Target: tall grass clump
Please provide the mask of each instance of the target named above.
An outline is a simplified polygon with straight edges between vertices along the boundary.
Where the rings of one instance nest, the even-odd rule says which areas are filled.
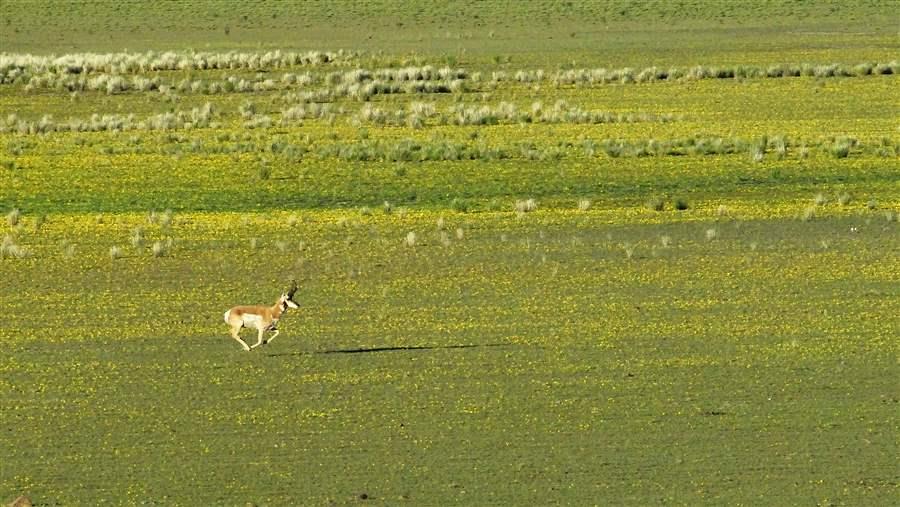
[[[645,206],[648,210],[655,211],[663,211],[665,208],[665,202],[663,199],[654,196],[647,200]]]
[[[24,258],[29,256],[30,252],[25,248],[16,244],[12,236],[6,234],[0,244],[0,259],[9,258]]]
[[[515,211],[520,215],[534,211],[537,209],[537,202],[532,198],[525,200],[517,200],[515,203]]]
[[[6,216],[6,221],[10,227],[16,227],[19,223],[21,219],[21,211],[17,208],[13,208]]]
[[[132,246],[136,249],[142,249],[144,245],[144,241],[143,228],[138,227],[132,230],[131,242]]]
[[[817,209],[817,205],[810,205],[805,208],[801,214],[801,220],[805,222],[811,221],[816,217]]]
[[[159,214],[156,221],[160,227],[166,229],[172,226],[173,220],[173,213],[171,209],[167,209]]]
[[[843,137],[835,139],[828,149],[832,156],[837,159],[848,158],[852,148],[856,146],[858,142],[855,138]]]
[[[259,180],[265,181],[270,179],[272,171],[270,166],[266,162],[262,162],[257,169],[257,175]]]
[[[455,211],[461,213],[467,213],[470,208],[470,203],[466,199],[462,198],[454,198],[451,202],[451,208]]]
[[[162,257],[167,256],[171,240],[165,243],[161,241],[154,242],[151,248],[152,255],[155,257]]]

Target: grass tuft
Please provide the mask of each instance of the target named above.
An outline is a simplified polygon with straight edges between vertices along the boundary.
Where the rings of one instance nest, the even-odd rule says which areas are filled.
[[[816,216],[817,210],[816,205],[811,205],[806,207],[803,211],[801,215],[801,221],[807,222],[813,220]]]
[[[144,239],[143,230],[141,227],[137,227],[132,230],[131,241],[132,246],[136,249],[142,249],[144,246]]]
[[[517,200],[515,204],[515,211],[519,214],[523,214],[535,211],[537,208],[537,204],[534,198],[530,198],[526,200]]]
[[[21,217],[21,213],[19,209],[15,208],[9,212],[6,216],[7,223],[11,227],[15,227],[19,224]]]
[[[167,244],[161,241],[157,241],[153,243],[151,249],[152,255],[157,258],[166,256],[168,253],[168,248]]]
[[[645,203],[645,207],[650,210],[659,212],[665,210],[665,202],[662,198],[658,197],[652,197]]]
[[[451,202],[451,208],[455,211],[460,213],[464,213],[468,212],[470,208],[470,204],[466,199],[460,198],[454,198]]]

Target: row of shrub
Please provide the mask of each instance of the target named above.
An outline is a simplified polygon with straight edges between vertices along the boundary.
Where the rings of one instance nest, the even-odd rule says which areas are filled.
[[[316,154],[321,158],[336,158],[349,161],[380,161],[403,162],[430,161],[489,160],[512,158],[512,153],[507,149],[489,146],[483,143],[474,144],[460,143],[444,140],[433,141],[429,142],[409,139],[405,139],[396,142],[376,140],[372,141],[368,140],[350,143],[334,143],[321,147]]]
[[[211,121],[215,115],[215,110],[209,102],[203,106],[187,111],[166,112],[139,119],[133,114],[94,114],[86,119],[71,118],[63,121],[56,121],[52,115],[45,115],[37,121],[30,121],[19,119],[17,115],[11,114],[4,119],[0,118],[0,133],[7,132],[13,132],[21,134],[40,134],[54,132],[89,132],[112,131],[151,130],[169,130],[211,127],[216,125]]]
[[[257,56],[248,60],[247,66],[169,68],[168,63],[159,70],[152,65],[135,70],[112,68],[108,71],[90,67],[91,71],[74,70],[68,71],[53,65],[27,65],[8,55],[0,54],[0,84],[24,84],[28,90],[45,89],[76,91],[104,91],[111,93],[130,91],[154,91],[177,90],[183,93],[222,93],[276,90],[278,81],[285,88],[322,85],[326,88],[321,91],[333,97],[351,96],[365,100],[372,95],[394,93],[437,93],[462,90],[466,83],[486,83],[493,85],[507,82],[530,83],[550,82],[556,85],[583,85],[643,83],[647,82],[712,79],[800,77],[857,77],[873,75],[894,75],[900,73],[900,62],[846,64],[783,64],[764,67],[742,65],[728,66],[661,67],[611,69],[603,68],[568,69],[550,73],[540,69],[511,71],[497,70],[489,74],[448,67],[436,68],[430,65],[372,69],[358,68],[344,71],[295,74],[288,71],[275,80],[260,73],[255,77],[225,76],[218,80],[171,77],[164,79],[158,75],[147,77],[140,74],[162,70],[199,70],[219,68],[241,70],[267,70],[271,62],[265,59],[260,60],[258,54],[231,53],[238,56]],[[135,74],[130,80],[125,74]]]
[[[886,138],[879,142],[863,145],[853,137],[826,137],[814,140],[792,141],[782,135],[757,138],[688,137],[684,138],[623,140],[610,138],[596,140],[587,138],[577,142],[561,141],[553,145],[539,145],[533,142],[523,141],[500,145],[489,145],[475,137],[467,141],[454,141],[436,137],[430,139],[372,140],[362,130],[360,139],[341,141],[336,139],[316,141],[308,137],[300,142],[283,139],[261,139],[244,130],[244,134],[224,133],[216,136],[215,141],[190,138],[183,134],[170,132],[162,143],[146,144],[136,135],[125,145],[112,145],[81,139],[78,144],[98,145],[103,154],[139,153],[185,154],[228,154],[251,153],[282,158],[296,163],[308,157],[323,159],[335,158],[348,161],[390,161],[403,162],[516,159],[535,161],[553,161],[577,156],[620,158],[689,156],[745,155],[755,162],[769,157],[784,159],[789,157],[803,159],[814,153],[839,159],[848,157],[853,153],[869,153],[884,157],[900,157],[900,143]],[[271,118],[254,114],[245,121],[249,123],[271,122]]]
[[[148,78],[140,75],[128,76],[109,74],[98,74],[90,76],[80,75],[60,75],[48,73],[31,77],[25,87],[25,91],[29,92],[42,89],[50,89],[69,92],[92,92],[97,91],[112,94],[131,92],[153,92],[166,93],[173,92],[203,94],[238,93],[271,91],[279,87],[273,79],[251,79],[235,76],[229,76],[221,80],[202,80],[184,79],[178,80],[164,79],[158,76]]]
[[[834,64],[784,64],[761,67],[743,65],[727,66],[697,66],[686,68],[675,67],[669,68],[650,67],[642,69],[629,68],[617,69],[571,69],[555,73],[552,78],[553,83],[560,85],[586,85],[616,83],[641,83],[658,81],[751,78],[814,77],[822,78],[839,77],[858,77],[874,75],[895,75],[900,73],[900,62],[895,60],[888,63],[863,63],[854,65]],[[515,73],[516,81],[531,82],[537,78],[533,73]]]
[[[832,136],[810,141],[795,142],[782,135],[772,137],[765,136],[755,139],[711,137],[693,137],[661,140],[653,139],[628,140],[608,139],[597,142],[590,140],[582,141],[583,152],[588,156],[595,156],[601,152],[612,158],[629,157],[708,155],[748,154],[752,160],[758,162],[764,160],[767,155],[780,159],[788,158],[790,152],[796,152],[796,157],[805,158],[814,150],[836,158],[847,158],[853,150],[868,151],[882,157],[893,157],[900,156],[900,144],[884,137],[876,144],[863,147],[856,138],[844,136]]]
[[[9,77],[47,73],[60,74],[89,74],[93,73],[134,74],[163,71],[208,70],[266,70],[330,64],[346,64],[356,59],[356,53],[341,50],[336,52],[311,51],[303,52],[285,52],[278,50],[263,53],[257,52],[212,52],[180,51],[133,53],[82,53],[58,55],[38,55],[18,53],[0,53],[0,82],[10,82]]]
[[[633,113],[621,113],[583,109],[577,106],[570,106],[564,101],[558,101],[551,107],[546,107],[540,102],[534,102],[529,110],[524,110],[509,102],[502,102],[495,106],[484,105],[480,106],[460,104],[451,105],[446,111],[438,113],[432,103],[412,102],[409,107],[391,111],[366,103],[352,119],[357,124],[369,123],[380,125],[404,125],[415,128],[421,128],[428,122],[440,125],[494,125],[502,123],[559,123],[582,124],[651,122],[669,122],[678,119],[675,115],[669,114]]]
[[[268,91],[280,88],[306,87],[319,84],[335,89],[334,96],[358,96],[363,89],[369,96],[380,93],[426,93],[449,92],[453,83],[468,78],[465,70],[445,68],[436,69],[431,66],[373,70],[357,69],[344,72],[314,73],[283,73],[278,81],[259,71],[254,77],[233,75],[223,76],[219,79],[196,79],[192,77],[164,76],[157,74],[151,76],[110,73],[63,73],[46,71],[41,73],[0,75],[0,83],[13,84],[25,83],[25,91],[45,90],[73,91],[101,91],[109,94],[126,92],[173,91],[184,93],[235,93]],[[442,85],[430,84],[441,81]]]

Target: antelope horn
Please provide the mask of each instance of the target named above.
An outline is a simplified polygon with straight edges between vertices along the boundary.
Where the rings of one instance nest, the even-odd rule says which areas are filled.
[[[298,290],[298,285],[296,281],[297,280],[292,280],[292,284],[290,289],[287,293],[287,295],[289,299],[293,297],[294,293]]]

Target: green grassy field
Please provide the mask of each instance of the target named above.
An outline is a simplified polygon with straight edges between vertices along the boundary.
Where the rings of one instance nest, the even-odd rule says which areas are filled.
[[[900,110],[897,105],[896,2],[559,2],[423,4],[416,2],[290,4],[285,2],[63,3],[36,1],[0,5],[0,340],[0,503],[25,494],[37,505],[522,505],[889,505],[898,494],[898,330],[900,326]],[[235,304],[272,303],[293,278],[300,281],[299,304],[280,321],[278,339],[247,354],[229,335],[221,314]]]

